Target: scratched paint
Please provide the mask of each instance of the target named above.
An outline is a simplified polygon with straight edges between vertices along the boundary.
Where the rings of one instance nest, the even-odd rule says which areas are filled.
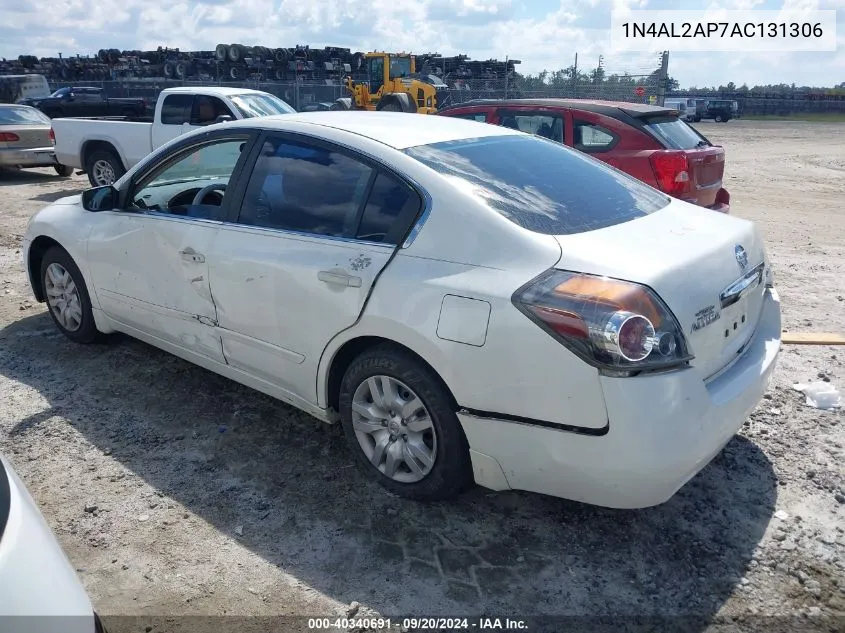
[[[359,271],[370,266],[372,262],[371,258],[362,254],[350,259],[350,268],[354,271]]]

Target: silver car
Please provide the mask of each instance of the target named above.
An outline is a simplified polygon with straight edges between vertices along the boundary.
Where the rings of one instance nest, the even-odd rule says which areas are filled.
[[[35,108],[18,104],[0,104],[0,168],[18,168],[53,167],[59,176],[67,177],[72,174],[73,168],[57,162],[54,151],[50,118]]]

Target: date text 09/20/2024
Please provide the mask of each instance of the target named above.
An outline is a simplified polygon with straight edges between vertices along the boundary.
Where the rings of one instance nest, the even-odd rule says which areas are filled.
[[[487,617],[475,618],[459,618],[423,617],[415,618],[411,617],[398,620],[393,620],[389,618],[309,618],[308,623],[309,630],[347,629],[352,628],[363,629],[388,630],[401,624],[402,630],[507,630],[527,630],[527,623],[521,619]]]

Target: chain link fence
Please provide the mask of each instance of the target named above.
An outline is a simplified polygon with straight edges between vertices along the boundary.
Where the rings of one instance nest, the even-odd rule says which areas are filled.
[[[652,55],[638,60],[598,58],[593,66],[578,62],[577,54],[572,65],[561,70],[534,74],[521,74],[515,71],[513,62],[481,62],[488,65],[473,72],[462,66],[459,70],[436,68],[432,71],[439,81],[445,83],[448,89],[438,92],[439,108],[477,99],[532,98],[582,98],[647,103],[661,103],[663,89],[666,85],[668,57]],[[101,87],[111,97],[141,97],[153,102],[160,91],[166,88],[188,86],[227,86],[257,89],[276,95],[298,110],[326,108],[339,98],[349,96],[340,78],[313,79],[304,77],[285,81],[246,79],[231,81],[216,79],[169,79],[162,77],[125,77],[111,80],[75,80],[72,85]],[[68,81],[50,77],[51,90],[67,85]]]

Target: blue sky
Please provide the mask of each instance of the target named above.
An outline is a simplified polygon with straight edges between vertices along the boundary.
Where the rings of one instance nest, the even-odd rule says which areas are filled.
[[[684,87],[726,84],[787,83],[829,85],[845,82],[845,0],[501,0],[237,0],[170,0],[166,3],[147,0],[0,0],[4,17],[0,29],[0,57],[16,57],[22,53],[43,56],[93,54],[100,48],[153,49],[161,45],[189,50],[209,50],[219,42],[289,47],[299,43],[320,47],[334,44],[358,50],[377,48],[453,54],[464,53],[475,59],[511,57],[523,61],[519,71],[526,73],[569,66],[578,52],[580,68],[594,67],[602,54],[607,72],[648,73],[658,65],[654,54],[612,54],[609,49],[610,12],[613,6],[637,9],[702,9],[712,7],[736,9],[779,9],[786,6],[837,10],[838,46],[836,53],[673,53],[670,47],[670,72]]]

